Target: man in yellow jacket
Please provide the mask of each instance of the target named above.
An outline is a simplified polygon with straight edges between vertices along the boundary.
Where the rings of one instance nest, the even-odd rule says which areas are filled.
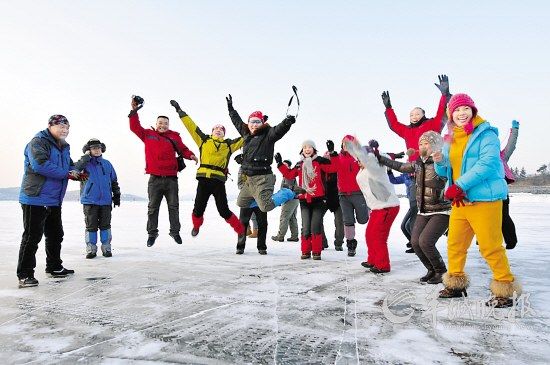
[[[204,219],[203,215],[209,199],[212,194],[214,196],[217,208],[219,213],[234,230],[238,235],[242,235],[246,230],[236,215],[229,209],[228,204],[225,186],[228,171],[227,169],[231,154],[242,147],[243,143],[243,138],[231,139],[225,139],[225,127],[220,124],[213,125],[212,134],[205,134],[201,130],[187,114],[180,107],[176,101],[172,100],[170,102],[175,109],[192,138],[199,148],[200,154],[200,165],[197,171],[196,177],[198,181],[197,191],[192,216],[193,227],[191,235],[196,236],[199,232],[200,227],[203,223]]]

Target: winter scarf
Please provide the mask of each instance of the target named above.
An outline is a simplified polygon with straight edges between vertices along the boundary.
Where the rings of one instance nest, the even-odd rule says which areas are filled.
[[[316,186],[310,187],[310,183],[315,180],[316,176],[315,170],[313,164],[313,162],[317,157],[316,153],[310,157],[306,157],[302,156],[302,165],[301,169],[302,175],[302,188],[305,189],[308,194],[312,194],[316,190]]]

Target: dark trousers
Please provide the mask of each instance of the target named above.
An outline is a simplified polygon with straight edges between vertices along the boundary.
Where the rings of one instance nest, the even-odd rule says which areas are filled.
[[[323,232],[323,226],[322,222],[326,207],[324,201],[321,200],[308,203],[305,201],[300,201],[301,214],[302,226],[302,237],[308,237],[312,235],[321,235]]]
[[[85,219],[86,230],[90,232],[95,232],[99,229],[102,230],[106,230],[111,228],[111,219],[112,205],[94,205],[84,204],[83,208]]]
[[[62,224],[61,207],[51,207],[37,206],[22,204],[24,230],[20,247],[17,269],[17,276],[20,278],[33,277],[36,264],[36,252],[38,248],[38,244],[41,240],[43,235],[45,236],[46,264],[46,270],[57,270],[62,268],[62,261],[60,257],[61,243],[63,240],[64,233]]]
[[[445,214],[436,214],[432,215],[417,215],[416,221],[413,230],[411,241],[412,246],[416,254],[427,269],[438,273],[442,273],[446,272],[446,267],[444,261],[436,247],[436,244],[438,240],[448,228],[449,224],[449,215]]]
[[[257,207],[253,208],[240,208],[240,214],[239,219],[246,229],[248,228],[251,216],[255,214],[257,221],[258,226],[257,247],[258,250],[267,250],[266,241],[268,223],[267,218],[267,212],[263,212]],[[244,249],[247,237],[245,232],[245,234],[238,236],[237,249]]]
[[[179,233],[181,227],[179,219],[178,178],[174,176],[172,177],[166,177],[151,175],[148,184],[148,195],[149,199],[148,208],[148,214],[147,229],[149,236],[154,236],[158,235],[158,217],[160,205],[163,197],[165,198],[167,203],[170,223],[170,233],[176,234]]]
[[[504,201],[503,199],[502,222],[502,231],[504,240],[506,244],[506,249],[512,249],[516,246],[517,242],[517,237],[516,232],[515,225],[512,219],[509,214],[509,195]]]
[[[224,182],[220,180],[212,178],[197,178],[198,182],[197,191],[194,204],[193,215],[197,217],[202,217],[207,206],[210,196],[214,195],[216,205],[218,212],[222,218],[229,219],[232,214],[228,206],[227,196]]]
[[[401,225],[401,229],[403,233],[406,237],[409,242],[411,241],[412,233],[418,211],[416,203],[415,204],[410,206],[403,219]]]
[[[333,212],[334,216],[334,223],[335,227],[334,236],[334,242],[335,246],[340,246],[343,244],[344,236],[344,224],[342,211],[341,207],[337,207],[339,208]],[[324,247],[328,245],[328,241],[325,232],[323,218],[321,221],[322,227],[323,243]],[[329,208],[325,208],[325,215]]]

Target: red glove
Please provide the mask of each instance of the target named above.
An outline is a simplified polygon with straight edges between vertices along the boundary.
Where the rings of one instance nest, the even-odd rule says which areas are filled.
[[[445,198],[451,201],[452,201],[452,206],[454,206],[458,208],[461,206],[465,206],[464,199],[466,195],[462,189],[457,185],[453,184],[446,190],[445,194]]]
[[[89,178],[89,174],[84,171],[85,172],[81,172],[79,175],[78,181],[87,181]]]
[[[74,171],[70,171],[68,175],[68,179],[75,181],[87,181],[89,177],[89,175],[85,172],[83,172],[79,173]]]

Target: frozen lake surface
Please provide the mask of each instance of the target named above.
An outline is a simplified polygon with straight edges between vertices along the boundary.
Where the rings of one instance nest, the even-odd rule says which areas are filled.
[[[405,364],[550,363],[550,253],[550,196],[517,194],[511,198],[511,214],[516,223],[519,239],[517,248],[508,252],[513,272],[523,284],[525,294],[515,310],[505,309],[489,311],[481,305],[489,296],[490,271],[473,243],[466,267],[472,282],[467,301],[437,301],[432,298],[440,286],[418,284],[418,278],[426,272],[415,255],[404,253],[405,239],[400,232],[399,223],[406,211],[407,202],[402,199],[401,211],[392,229],[389,241],[392,272],[379,277],[359,266],[365,258],[364,226],[358,226],[358,255],[352,258],[334,250],[332,243],[332,214],[324,218],[331,247],[323,252],[323,261],[300,260],[299,243],[270,241],[278,226],[279,209],[269,214],[268,256],[260,256],[255,247],[255,239],[249,239],[244,256],[235,255],[236,235],[218,214],[211,199],[199,237],[190,238],[192,202],[182,202],[180,208],[184,245],[176,245],[168,235],[166,204],[161,207],[160,236],[155,247],[146,248],[146,203],[125,202],[113,212],[113,257],[85,260],[83,238],[84,226],[81,204],[66,202],[63,208],[65,237],[62,255],[65,266],[76,270],[76,275],[62,279],[46,278],[44,244],[40,243],[37,260],[36,278],[41,282],[37,288],[18,289],[15,271],[22,230],[21,209],[17,202],[0,202],[0,234],[3,252],[0,258],[0,363],[71,364],[79,363],[130,364],[221,364],[225,363],[324,364]],[[437,245],[447,259],[444,236]]]

